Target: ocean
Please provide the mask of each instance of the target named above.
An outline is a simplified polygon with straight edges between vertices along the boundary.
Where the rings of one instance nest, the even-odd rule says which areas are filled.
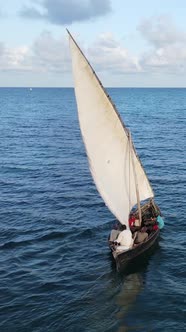
[[[123,332],[127,331],[152,332],[180,332],[184,330],[185,290],[185,242],[186,154],[185,149],[186,89],[111,88],[107,89],[127,127],[131,130],[135,146],[155,192],[156,201],[161,209],[165,222],[157,248],[149,258],[126,273],[117,273],[107,243],[107,238],[115,219],[104,204],[95,187],[90,174],[78,122],[74,92],[72,88],[0,88],[0,332]]]

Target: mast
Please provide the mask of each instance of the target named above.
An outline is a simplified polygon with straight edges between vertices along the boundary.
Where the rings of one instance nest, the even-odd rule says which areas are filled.
[[[137,177],[134,161],[133,150],[133,145],[130,130],[129,133],[129,138],[131,153],[132,164],[133,168],[135,183],[136,194],[137,200],[138,209],[139,219],[140,224],[141,226],[142,218],[141,213],[140,198],[139,189]]]

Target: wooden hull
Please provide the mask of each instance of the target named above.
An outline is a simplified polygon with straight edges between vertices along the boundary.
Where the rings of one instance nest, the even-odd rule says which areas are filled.
[[[123,270],[131,263],[138,259],[142,258],[143,255],[148,254],[157,241],[159,236],[160,230],[156,230],[150,235],[147,241],[143,242],[135,247],[127,251],[123,252],[120,253],[113,250],[113,247],[110,246],[112,253],[113,256],[115,260],[116,264],[117,271],[119,271]]]

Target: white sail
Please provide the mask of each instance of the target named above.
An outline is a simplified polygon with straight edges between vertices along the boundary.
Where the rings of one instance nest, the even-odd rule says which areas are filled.
[[[110,210],[120,222],[128,227],[128,219],[129,213],[132,207],[137,204],[136,189],[136,178],[138,183],[140,201],[155,196],[142,166],[130,142],[128,132],[121,120],[119,115],[114,106],[110,98],[105,91],[95,73],[80,49],[72,37],[69,32],[70,47],[71,51],[73,71],[75,86],[75,92],[77,104],[80,127],[88,158],[91,173],[97,188],[105,203]],[[135,168],[135,177],[134,174],[134,166]]]

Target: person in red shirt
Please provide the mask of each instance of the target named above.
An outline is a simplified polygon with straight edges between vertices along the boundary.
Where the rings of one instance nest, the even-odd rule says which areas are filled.
[[[159,228],[157,224],[153,225],[152,229],[155,231],[159,229],[157,228]]]
[[[129,226],[130,228],[135,226],[135,221],[136,219],[134,214],[132,212],[129,217]]]

